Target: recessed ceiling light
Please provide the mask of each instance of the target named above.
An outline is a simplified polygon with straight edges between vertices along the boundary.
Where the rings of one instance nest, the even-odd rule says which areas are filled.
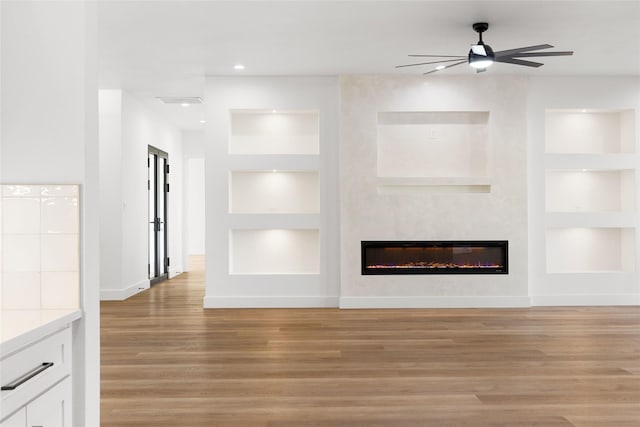
[[[207,123],[206,120],[200,120],[199,122],[202,124],[206,124]]]
[[[191,105],[188,103],[181,103],[180,105],[183,107],[188,107]]]
[[[277,113],[277,110],[274,109],[270,112],[274,114]]]
[[[237,64],[232,67],[236,70],[244,70],[245,68],[245,66],[241,64]]]
[[[166,104],[202,104],[202,98],[198,97],[156,97],[161,101]]]

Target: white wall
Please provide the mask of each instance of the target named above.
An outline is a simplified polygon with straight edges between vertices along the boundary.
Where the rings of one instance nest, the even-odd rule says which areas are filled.
[[[105,178],[112,177],[114,182],[102,184],[105,190],[101,204],[108,212],[120,218],[106,219],[101,240],[104,253],[102,257],[103,268],[113,270],[104,274],[101,284],[101,298],[118,300],[126,298],[149,287],[148,268],[148,170],[147,166],[148,144],[168,152],[171,169],[169,180],[171,190],[168,199],[170,278],[183,271],[183,259],[182,241],[183,235],[182,200],[183,163],[180,131],[156,113],[147,108],[131,94],[125,91],[101,91],[102,106],[106,109],[101,111],[101,142],[106,142],[100,151],[106,155],[101,160],[102,173]],[[116,94],[120,92],[120,106]]]
[[[99,426],[99,281],[99,204],[97,196],[99,191],[97,117],[97,84],[96,15],[95,4],[84,2],[0,2],[1,123],[0,138],[2,149],[0,181],[4,183],[68,183],[81,185],[81,303],[84,317],[73,328],[74,361],[73,382],[74,403],[73,408],[73,425]]]
[[[101,289],[120,289],[122,282],[122,241],[123,237],[121,232],[122,228],[122,182],[123,178],[122,169],[122,92],[118,90],[99,90],[99,112],[100,194],[100,263],[102,267],[100,273],[100,283]]]
[[[640,304],[640,276],[637,271],[640,266],[640,249],[636,227],[640,226],[638,171],[640,164],[638,152],[638,139],[640,135],[640,79],[636,77],[535,77],[530,79],[527,107],[529,148],[528,153],[528,180],[530,254],[529,259],[530,293],[533,305],[573,305]],[[545,155],[545,113],[547,109],[572,110],[635,110],[635,140],[624,144],[618,151],[623,154],[608,154],[609,149],[576,146],[580,138],[573,140],[571,151],[607,154],[570,155]],[[546,169],[563,169],[558,162],[564,162],[577,169],[590,165],[597,170],[636,170],[635,174],[628,173],[620,189],[627,194],[619,204],[623,212],[568,213],[558,214],[545,212],[545,183]],[[584,266],[587,256],[585,247],[577,252],[583,256],[578,273],[553,274],[558,268],[558,260],[549,260],[554,252],[562,249],[553,244],[556,239],[570,234],[584,244],[597,238],[601,243],[599,250],[611,244],[609,253],[624,251],[616,262],[601,254],[602,259]],[[589,138],[593,140],[601,129],[592,128]],[[573,134],[578,136],[587,127],[585,122]],[[610,138],[617,139],[615,132],[607,132]],[[546,229],[552,223],[563,227]],[[607,272],[608,268],[620,271]],[[612,146],[614,141],[604,141]],[[606,202],[601,199],[598,206]],[[600,272],[589,272],[598,268]]]
[[[341,228],[341,307],[397,307],[506,306],[528,305],[527,269],[526,128],[527,79],[507,76],[475,75],[471,77],[429,77],[341,76],[341,144],[340,148]],[[416,178],[425,185],[414,187],[394,186],[391,191],[383,191],[378,186],[385,181],[378,175],[378,112],[453,112],[489,112],[487,141],[484,129],[481,135],[466,135],[466,139],[478,144],[485,144],[486,153],[470,161],[483,163],[480,177],[473,162],[467,166],[469,176],[437,178],[428,170]],[[509,275],[419,275],[369,276],[361,275],[360,246],[362,240],[509,240]],[[449,141],[436,127],[423,143],[446,146]],[[490,185],[490,192],[471,193],[479,181],[484,189]],[[448,187],[440,184],[463,183]]]
[[[185,181],[185,217],[186,229],[185,233],[186,243],[186,255],[205,255],[205,163],[204,159],[190,158],[186,160],[185,170],[186,174]]]
[[[338,104],[339,100],[338,81],[333,77],[268,77],[224,78],[208,78],[206,97],[207,101],[206,180],[206,282],[205,307],[278,307],[337,306],[339,293],[338,216],[338,155]],[[320,184],[320,213],[308,214],[234,214],[229,212],[229,172],[236,170],[273,170],[319,170]],[[281,229],[294,230],[314,229],[320,231],[315,240],[319,246],[319,268],[307,266],[306,272],[280,270],[273,274],[267,269],[253,274],[245,269],[237,274],[230,273],[233,230],[242,230],[238,236],[247,230],[272,231]],[[232,109],[286,112],[295,111],[314,112],[316,119],[315,135],[310,136],[320,145],[314,154],[296,152],[292,154],[288,142],[284,154],[282,144],[274,151],[255,149],[250,153],[237,154],[229,146],[231,115]],[[263,233],[253,233],[253,241]]]
[[[205,141],[205,131],[183,131],[182,136],[184,179],[183,209],[184,221],[183,233],[184,237],[183,246],[183,268],[187,269],[188,255],[205,255],[205,163],[204,159]]]

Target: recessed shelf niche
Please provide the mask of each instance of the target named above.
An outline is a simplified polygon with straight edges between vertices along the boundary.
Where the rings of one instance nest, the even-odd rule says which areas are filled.
[[[635,123],[633,110],[612,111],[590,110],[547,110],[545,120],[545,148],[547,153],[586,154],[602,154],[635,153]]]
[[[393,177],[402,178],[475,178],[487,176],[488,162],[488,131],[489,111],[449,111],[447,112],[379,112],[377,118],[377,167],[378,177],[385,178]]]
[[[633,170],[604,170],[571,169],[567,170],[546,170],[546,212],[633,212],[635,208],[635,174]]]
[[[289,171],[273,170],[271,171],[231,171],[230,176],[230,213],[263,214],[305,214],[320,213],[319,175],[317,171]]]
[[[576,110],[546,110],[545,115],[545,146],[547,166],[545,170],[546,252],[546,271],[551,274],[562,273],[628,273],[636,271],[636,228],[633,216],[636,211],[635,132],[635,112],[631,110]]]
[[[320,274],[320,238],[318,229],[235,229],[230,231],[230,274],[260,275],[279,274]]]
[[[244,110],[231,110],[230,115],[230,121],[229,154],[252,155],[295,154],[302,155],[319,155],[319,117],[318,112],[310,111]]]
[[[576,228],[550,228],[546,230],[546,268],[548,273],[595,273],[618,272],[635,272],[635,228]]]

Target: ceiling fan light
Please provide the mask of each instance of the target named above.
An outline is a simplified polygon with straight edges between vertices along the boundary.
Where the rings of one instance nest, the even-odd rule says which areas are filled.
[[[480,42],[476,45],[473,45],[471,49],[468,54],[468,62],[471,67],[478,69],[484,69],[490,66],[494,63],[495,59],[495,54],[490,46]],[[476,53],[482,51],[482,54]]]
[[[484,69],[490,66],[494,63],[494,60],[489,58],[483,57],[480,58],[472,60],[469,61],[469,65],[474,68],[479,69]]]

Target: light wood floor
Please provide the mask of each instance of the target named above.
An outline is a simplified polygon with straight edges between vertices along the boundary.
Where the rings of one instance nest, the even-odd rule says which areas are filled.
[[[200,426],[367,426],[640,426],[640,307],[418,310],[260,309],[256,310],[202,310],[203,273],[184,274],[123,302],[102,302],[102,426],[130,426],[177,427]]]

